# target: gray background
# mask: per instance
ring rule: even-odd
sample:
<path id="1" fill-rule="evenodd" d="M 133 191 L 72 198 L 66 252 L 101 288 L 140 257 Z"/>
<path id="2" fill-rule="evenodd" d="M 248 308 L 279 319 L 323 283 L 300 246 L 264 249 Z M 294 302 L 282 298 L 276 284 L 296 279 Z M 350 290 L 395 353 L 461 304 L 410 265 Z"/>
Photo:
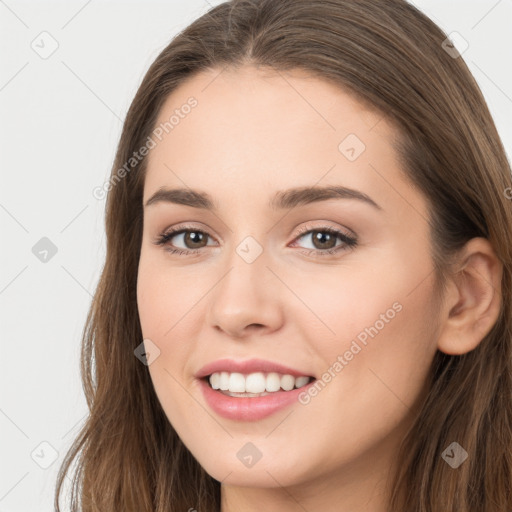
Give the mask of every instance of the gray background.
<path id="1" fill-rule="evenodd" d="M 1 163 L 0 216 L 2 236 L 0 295 L 2 358 L 0 372 L 0 512 L 53 510 L 53 493 L 57 469 L 87 413 L 79 376 L 79 349 L 83 325 L 105 256 L 105 238 L 103 230 L 104 200 L 95 199 L 91 192 L 108 179 L 124 116 L 148 66 L 176 33 L 219 1 L 112 1 L 100 0 L 56 2 L 0 0 L 0 43 L 2 48 L 0 74 Z M 413 2 L 448 33 L 457 31 L 470 45 L 463 55 L 486 97 L 510 159 L 512 152 L 512 0 L 461 1 L 420 0 Z M 53 254 L 43 236 L 50 240 L 57 252 Z M 59 48 L 47 55 L 57 43 Z"/>

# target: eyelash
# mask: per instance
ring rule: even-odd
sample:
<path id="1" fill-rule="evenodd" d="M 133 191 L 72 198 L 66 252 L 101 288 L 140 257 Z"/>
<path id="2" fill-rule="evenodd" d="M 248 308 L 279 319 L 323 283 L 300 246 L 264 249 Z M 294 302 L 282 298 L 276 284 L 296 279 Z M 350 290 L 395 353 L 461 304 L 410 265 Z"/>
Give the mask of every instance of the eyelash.
<path id="1" fill-rule="evenodd" d="M 312 228 L 307 226 L 299 230 L 299 235 L 293 240 L 295 241 L 313 232 L 327 233 L 340 239 L 343 243 L 337 247 L 325 250 L 315 249 L 307 249 L 302 252 L 309 256 L 314 255 L 320 256 L 333 255 L 353 248 L 357 245 L 358 241 L 357 237 L 349 235 L 339 230 L 326 226 Z M 190 232 L 200 233 L 209 237 L 209 233 L 191 226 L 180 226 L 178 227 L 161 233 L 154 242 L 157 245 L 167 245 L 170 240 L 176 236 L 183 233 Z M 165 250 L 170 253 L 182 256 L 197 254 L 202 249 L 179 249 L 168 247 Z"/>

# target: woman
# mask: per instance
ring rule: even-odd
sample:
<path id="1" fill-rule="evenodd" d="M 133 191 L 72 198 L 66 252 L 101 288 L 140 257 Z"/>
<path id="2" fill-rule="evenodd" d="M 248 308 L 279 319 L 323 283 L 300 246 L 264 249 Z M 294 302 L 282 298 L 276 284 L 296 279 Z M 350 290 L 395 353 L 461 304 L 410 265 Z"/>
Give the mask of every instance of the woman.
<path id="1" fill-rule="evenodd" d="M 82 369 L 90 416 L 60 470 L 55 501 L 72 460 L 79 456 L 72 510 L 174 511 L 309 510 L 506 512 L 512 510 L 512 247 L 511 170 L 485 100 L 460 55 L 446 41 L 445 33 L 405 1 L 234 0 L 215 7 L 180 33 L 151 65 L 128 111 L 108 189 L 106 219 L 107 257 L 83 335 Z"/>

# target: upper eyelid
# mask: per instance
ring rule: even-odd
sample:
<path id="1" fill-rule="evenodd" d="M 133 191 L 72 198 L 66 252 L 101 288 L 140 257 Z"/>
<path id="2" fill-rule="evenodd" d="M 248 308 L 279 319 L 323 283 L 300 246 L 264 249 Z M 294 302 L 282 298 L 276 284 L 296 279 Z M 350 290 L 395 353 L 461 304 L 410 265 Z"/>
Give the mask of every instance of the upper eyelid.
<path id="1" fill-rule="evenodd" d="M 340 232 L 345 235 L 353 238 L 357 238 L 356 233 L 352 230 L 346 227 L 333 226 L 328 224 L 324 225 L 318 226 L 304 226 L 299 228 L 298 236 L 294 237 L 297 238 L 313 231 L 318 231 L 331 230 L 335 231 Z"/>

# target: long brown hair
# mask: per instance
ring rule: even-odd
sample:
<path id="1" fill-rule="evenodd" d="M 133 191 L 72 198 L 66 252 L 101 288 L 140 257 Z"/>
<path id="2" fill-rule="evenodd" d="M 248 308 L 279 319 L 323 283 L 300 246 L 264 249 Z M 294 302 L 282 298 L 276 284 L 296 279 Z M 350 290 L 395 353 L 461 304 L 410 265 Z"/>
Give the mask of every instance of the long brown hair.
<path id="1" fill-rule="evenodd" d="M 75 458 L 77 462 L 71 493 L 71 509 L 84 511 L 163 512 L 193 509 L 212 512 L 220 510 L 220 483 L 207 474 L 179 439 L 158 402 L 147 368 L 133 355 L 142 338 L 135 295 L 142 233 L 142 199 L 146 158 L 142 158 L 119 179 L 119 171 L 148 140 L 164 101 L 177 87 L 197 72 L 251 64 L 279 71 L 301 69 L 343 88 L 399 126 L 400 138 L 396 145 L 407 178 L 429 199 L 432 255 L 441 289 L 449 272 L 449 259 L 472 237 L 487 237 L 503 265 L 501 310 L 498 320 L 476 349 L 457 357 L 437 352 L 431 367 L 428 393 L 414 424 L 403 442 L 389 510 L 413 512 L 511 512 L 512 504 L 512 203 L 506 196 L 512 189 L 511 171 L 502 143 L 480 90 L 462 58 L 442 48 L 447 35 L 427 17 L 404 0 L 234 0 L 217 5 L 177 35 L 148 69 L 127 114 L 113 167 L 106 205 L 107 257 L 83 332 L 81 375 L 90 414 L 60 467 L 55 494 L 56 511 L 63 482 Z M 440 456 L 454 440 L 468 452 L 468 459 L 455 471 Z"/>

